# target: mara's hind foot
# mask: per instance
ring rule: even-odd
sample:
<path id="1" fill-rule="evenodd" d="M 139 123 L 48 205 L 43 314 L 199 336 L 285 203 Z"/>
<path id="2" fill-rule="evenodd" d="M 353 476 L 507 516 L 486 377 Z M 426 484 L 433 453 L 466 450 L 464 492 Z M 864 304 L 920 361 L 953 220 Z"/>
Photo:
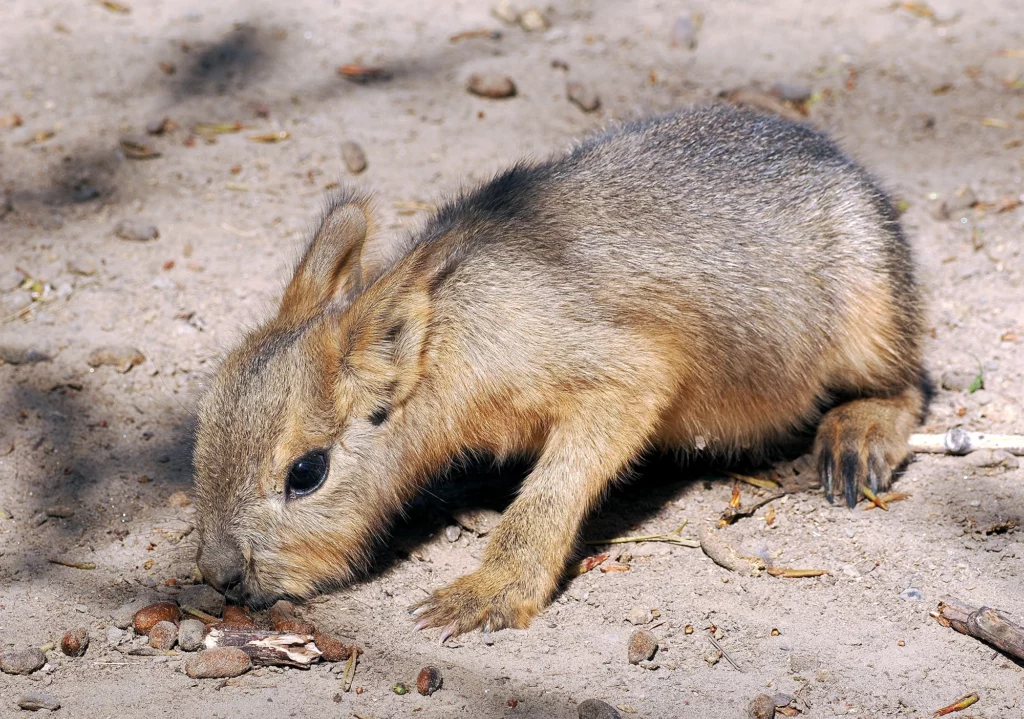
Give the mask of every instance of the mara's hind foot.
<path id="1" fill-rule="evenodd" d="M 921 388 L 913 386 L 896 395 L 857 399 L 838 405 L 824 415 L 817 431 L 814 451 L 818 470 L 828 501 L 833 503 L 836 496 L 843 497 L 849 507 L 854 508 L 863 495 L 861 487 L 867 486 L 875 493 L 889 489 L 894 470 L 904 462 L 909 453 L 907 442 L 912 431 L 919 423 L 925 397 Z"/>

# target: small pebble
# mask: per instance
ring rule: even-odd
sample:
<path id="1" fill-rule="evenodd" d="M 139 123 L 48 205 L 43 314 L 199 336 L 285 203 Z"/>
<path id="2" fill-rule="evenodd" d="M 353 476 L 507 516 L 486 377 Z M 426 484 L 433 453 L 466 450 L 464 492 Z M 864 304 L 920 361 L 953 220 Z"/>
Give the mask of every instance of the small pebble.
<path id="1" fill-rule="evenodd" d="M 924 597 L 921 591 L 916 588 L 909 588 L 900 593 L 900 598 L 907 601 L 922 601 Z"/>
<path id="2" fill-rule="evenodd" d="M 123 605 L 110 613 L 111 620 L 115 627 L 122 629 L 126 629 L 132 626 L 135 614 L 139 610 L 151 603 L 152 599 L 135 599 Z"/>
<path id="3" fill-rule="evenodd" d="M 76 510 L 68 506 L 60 505 L 46 507 L 45 512 L 49 518 L 69 518 L 73 516 Z"/>
<path id="4" fill-rule="evenodd" d="M 691 17 L 687 15 L 682 15 L 677 18 L 673 24 L 671 34 L 671 45 L 674 47 L 679 47 L 691 50 L 695 49 L 697 45 L 697 31 L 696 26 Z"/>
<path id="5" fill-rule="evenodd" d="M 251 661 L 248 655 L 242 649 L 235 647 L 218 647 L 220 648 L 209 649 L 190 656 L 184 663 L 185 673 L 191 678 L 229 678 L 239 676 L 251 668 Z"/>
<path id="6" fill-rule="evenodd" d="M 592 112 L 597 110 L 600 106 L 600 98 L 594 91 L 580 82 L 574 81 L 567 82 L 566 90 L 567 98 L 584 112 Z"/>
<path id="7" fill-rule="evenodd" d="M 192 500 L 187 492 L 179 490 L 170 495 L 167 500 L 167 506 L 174 508 L 184 508 L 189 506 L 192 504 Z M 204 586 L 212 591 L 216 591 L 207 585 L 195 585 L 198 586 Z M 190 602 L 182 602 L 186 604 Z"/>
<path id="8" fill-rule="evenodd" d="M 127 633 L 123 630 L 115 626 L 107 627 L 106 636 L 107 644 L 115 647 L 121 644 L 127 637 Z"/>
<path id="9" fill-rule="evenodd" d="M 142 220 L 132 220 L 126 219 L 121 221 L 115 226 L 114 231 L 115 235 L 123 239 L 131 241 L 140 242 L 152 241 L 159 237 L 159 229 L 154 225 Z"/>
<path id="10" fill-rule="evenodd" d="M 460 538 L 461 534 L 461 528 L 456 525 L 449 525 L 445 530 L 445 536 L 448 541 L 454 543 Z"/>
<path id="11" fill-rule="evenodd" d="M 46 523 L 49 519 L 45 512 L 40 511 L 40 512 L 35 513 L 31 519 L 33 526 L 37 527 L 41 526 Z"/>
<path id="12" fill-rule="evenodd" d="M 507 24 L 512 25 L 516 24 L 519 18 L 519 13 L 509 0 L 499 0 L 493 7 L 491 11 L 496 18 Z"/>
<path id="13" fill-rule="evenodd" d="M 518 22 L 521 27 L 528 32 L 539 32 L 547 30 L 550 26 L 550 22 L 541 10 L 535 7 L 531 7 L 523 11 L 518 18 Z"/>
<path id="14" fill-rule="evenodd" d="M 151 629 L 160 622 L 176 623 L 179 619 L 180 613 L 177 605 L 172 602 L 156 602 L 140 609 L 134 614 L 133 623 L 135 631 L 140 634 L 148 634 Z"/>
<path id="15" fill-rule="evenodd" d="M 344 141 L 341 146 L 342 159 L 346 167 L 351 174 L 358 174 L 364 171 L 367 167 L 367 160 L 364 152 L 360 145 L 351 141 Z"/>
<path id="16" fill-rule="evenodd" d="M 28 711 L 36 711 L 40 710 L 57 711 L 61 706 L 60 701 L 51 695 L 42 693 L 29 693 L 18 698 L 17 703 L 20 709 Z"/>
<path id="17" fill-rule="evenodd" d="M 637 625 L 643 625 L 649 623 L 653 617 L 651 612 L 646 608 L 638 606 L 633 606 L 627 613 L 625 618 L 630 624 Z"/>
<path id="18" fill-rule="evenodd" d="M 786 83 L 776 83 L 772 89 L 772 93 L 780 100 L 799 104 L 807 101 L 811 98 L 812 94 L 811 90 L 807 87 L 802 85 Z"/>
<path id="19" fill-rule="evenodd" d="M 758 694 L 750 703 L 748 709 L 748 715 L 750 719 L 774 719 L 776 705 L 773 697 L 766 694 Z"/>
<path id="20" fill-rule="evenodd" d="M 628 644 L 628 648 L 627 657 L 630 664 L 636 665 L 643 661 L 652 659 L 656 652 L 658 647 L 657 640 L 654 634 L 648 630 L 635 630 L 630 636 Z"/>
<path id="21" fill-rule="evenodd" d="M 0 671 L 8 674 L 23 675 L 31 674 L 44 666 L 46 662 L 46 658 L 43 652 L 37 647 L 33 647 L 25 649 L 10 651 L 0 655 Z"/>
<path id="22" fill-rule="evenodd" d="M 66 655 L 70 657 L 80 657 L 84 655 L 90 643 L 90 638 L 87 629 L 83 627 L 79 627 L 65 633 L 61 640 L 60 645 L 61 651 Z"/>
<path id="23" fill-rule="evenodd" d="M 168 117 L 164 117 L 160 118 L 155 118 L 148 121 L 145 127 L 147 134 L 154 135 L 161 135 L 166 132 L 171 121 Z"/>
<path id="24" fill-rule="evenodd" d="M 474 74 L 469 77 L 467 88 L 473 94 L 494 99 L 508 98 L 516 95 L 516 87 L 511 78 L 500 74 Z"/>
<path id="25" fill-rule="evenodd" d="M 120 371 L 125 372 L 145 361 L 145 356 L 136 348 L 126 345 L 111 345 L 97 348 L 90 353 L 87 359 L 88 366 L 95 367 L 108 365 L 117 367 Z"/>
<path id="26" fill-rule="evenodd" d="M 205 626 L 201 621 L 193 619 L 186 619 L 181 621 L 178 630 L 178 643 L 179 647 L 182 651 L 193 652 L 203 647 L 205 634 L 206 630 Z"/>
<path id="27" fill-rule="evenodd" d="M 443 684 L 443 678 L 440 671 L 436 667 L 430 666 L 426 666 L 421 669 L 418 675 L 416 684 L 418 693 L 424 696 L 429 696 L 440 689 Z"/>
<path id="28" fill-rule="evenodd" d="M 67 262 L 67 270 L 72 274 L 83 276 L 92 276 L 96 274 L 97 270 L 96 264 L 91 260 L 87 258 L 73 258 Z"/>
<path id="29" fill-rule="evenodd" d="M 579 719 L 621 719 L 619 712 L 612 706 L 598 699 L 587 699 L 578 705 L 577 710 Z"/>
<path id="30" fill-rule="evenodd" d="M 951 370 L 945 372 L 941 375 L 940 382 L 942 388 L 949 391 L 958 392 L 962 392 L 970 387 L 977 377 L 978 371 L 965 371 Z"/>
<path id="31" fill-rule="evenodd" d="M 178 628 L 172 621 L 158 621 L 149 631 L 149 646 L 155 649 L 162 650 L 169 650 L 173 648 L 178 638 Z"/>
<path id="32" fill-rule="evenodd" d="M 13 365 L 21 365 L 32 364 L 51 360 L 52 359 L 45 351 L 30 347 L 14 345 L 0 345 L 0 362 Z"/>
<path id="33" fill-rule="evenodd" d="M 959 459 L 960 463 L 966 466 L 979 468 L 1004 467 L 1011 469 L 1015 469 L 1019 466 L 1019 462 L 1018 458 L 1009 452 L 1002 450 L 982 449 L 970 453 Z"/>

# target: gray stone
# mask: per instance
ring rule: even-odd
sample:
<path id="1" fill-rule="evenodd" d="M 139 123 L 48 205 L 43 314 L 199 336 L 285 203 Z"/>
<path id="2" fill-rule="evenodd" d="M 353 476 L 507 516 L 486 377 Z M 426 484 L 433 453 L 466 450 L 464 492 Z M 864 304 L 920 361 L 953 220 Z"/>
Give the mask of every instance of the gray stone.
<path id="1" fill-rule="evenodd" d="M 643 625 L 648 623 L 653 619 L 651 612 L 646 608 L 638 606 L 633 606 L 627 613 L 625 618 L 630 624 L 637 625 Z"/>
<path id="2" fill-rule="evenodd" d="M 26 649 L 11 651 L 0 656 L 0 671 L 8 674 L 23 675 L 30 674 L 42 668 L 46 662 L 45 654 L 38 647 L 32 647 Z"/>
<path id="3" fill-rule="evenodd" d="M 946 390 L 956 392 L 960 392 L 968 390 L 978 375 L 978 371 L 968 371 L 950 370 L 943 373 L 941 377 L 941 387 Z"/>
<path id="4" fill-rule="evenodd" d="M 621 719 L 619 712 L 612 706 L 598 699 L 587 699 L 579 704 L 577 708 L 579 719 Z"/>
<path id="5" fill-rule="evenodd" d="M 121 239 L 138 242 L 145 242 L 154 240 L 159 237 L 159 231 L 157 226 L 144 220 L 134 220 L 126 219 L 119 222 L 114 229 L 114 234 Z"/>
<path id="6" fill-rule="evenodd" d="M 225 597 L 209 585 L 205 584 L 183 586 L 177 598 L 179 605 L 191 607 L 216 617 L 220 617 L 223 613 L 225 604 Z"/>
<path id="7" fill-rule="evenodd" d="M 51 356 L 45 351 L 32 347 L 17 345 L 0 345 L 0 361 L 7 364 L 16 365 L 32 364 L 51 360 Z"/>
<path id="8" fill-rule="evenodd" d="M 61 705 L 59 701 L 51 695 L 42 693 L 29 693 L 18 698 L 17 703 L 22 710 L 33 711 L 43 710 L 54 711 L 60 709 Z"/>
<path id="9" fill-rule="evenodd" d="M 597 110 L 600 106 L 600 99 L 596 92 L 588 86 L 578 81 L 569 81 L 566 87 L 566 95 L 569 100 L 584 112 L 592 112 Z"/>
<path id="10" fill-rule="evenodd" d="M 1017 457 L 1004 450 L 983 449 L 972 452 L 959 460 L 963 465 L 980 468 L 1001 467 L 1013 469 L 1019 467 L 1019 461 Z"/>
<path id="11" fill-rule="evenodd" d="M 910 587 L 899 594 L 900 598 L 906 601 L 924 601 L 924 595 L 919 589 Z"/>
<path id="12" fill-rule="evenodd" d="M 451 525 L 445 528 L 445 535 L 446 539 L 450 542 L 456 542 L 460 538 L 461 534 L 461 528 L 457 525 Z"/>
<path id="13" fill-rule="evenodd" d="M 192 619 L 181 620 L 178 630 L 178 645 L 181 650 L 190 652 L 195 651 L 203 647 L 205 631 L 205 625 L 200 621 Z"/>
<path id="14" fill-rule="evenodd" d="M 364 152 L 360 145 L 352 141 L 347 141 L 342 143 L 341 148 L 342 159 L 346 167 L 351 174 L 358 174 L 364 171 L 367 166 L 367 160 Z"/>
<path id="15" fill-rule="evenodd" d="M 152 599 L 145 599 L 139 598 L 123 605 L 116 610 L 112 611 L 110 615 L 114 625 L 120 629 L 126 629 L 132 626 L 135 613 L 144 607 L 152 603 Z"/>
<path id="16" fill-rule="evenodd" d="M 108 645 L 115 647 L 119 645 L 128 638 L 127 632 L 115 626 L 107 627 L 106 636 L 106 641 Z"/>

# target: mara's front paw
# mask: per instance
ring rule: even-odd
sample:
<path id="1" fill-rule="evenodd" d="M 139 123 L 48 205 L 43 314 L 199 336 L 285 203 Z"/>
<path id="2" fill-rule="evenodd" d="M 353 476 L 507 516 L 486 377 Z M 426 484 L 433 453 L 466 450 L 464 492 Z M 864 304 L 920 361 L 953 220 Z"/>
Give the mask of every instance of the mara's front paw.
<path id="1" fill-rule="evenodd" d="M 413 607 L 410 612 L 418 619 L 416 630 L 432 627 L 443 627 L 440 641 L 479 628 L 486 632 L 507 628 L 526 628 L 543 607 L 543 600 L 522 583 L 485 569 L 481 569 L 459 578 L 449 586 L 436 591 L 428 598 Z"/>

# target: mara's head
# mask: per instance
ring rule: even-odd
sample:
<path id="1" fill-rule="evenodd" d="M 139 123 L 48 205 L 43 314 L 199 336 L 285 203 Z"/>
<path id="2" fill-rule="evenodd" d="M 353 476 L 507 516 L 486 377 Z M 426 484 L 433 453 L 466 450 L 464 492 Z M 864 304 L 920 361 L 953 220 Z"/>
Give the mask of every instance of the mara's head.
<path id="1" fill-rule="evenodd" d="M 365 565 L 374 542 L 406 499 L 398 473 L 408 470 L 409 441 L 404 406 L 420 384 L 430 304 L 409 272 L 383 272 L 384 263 L 368 264 L 366 202 L 346 196 L 329 209 L 286 290 L 277 316 L 247 336 L 227 357 L 200 403 L 194 460 L 199 542 L 198 565 L 206 581 L 235 600 L 262 607 L 281 597 L 303 598 L 342 584 Z"/>

